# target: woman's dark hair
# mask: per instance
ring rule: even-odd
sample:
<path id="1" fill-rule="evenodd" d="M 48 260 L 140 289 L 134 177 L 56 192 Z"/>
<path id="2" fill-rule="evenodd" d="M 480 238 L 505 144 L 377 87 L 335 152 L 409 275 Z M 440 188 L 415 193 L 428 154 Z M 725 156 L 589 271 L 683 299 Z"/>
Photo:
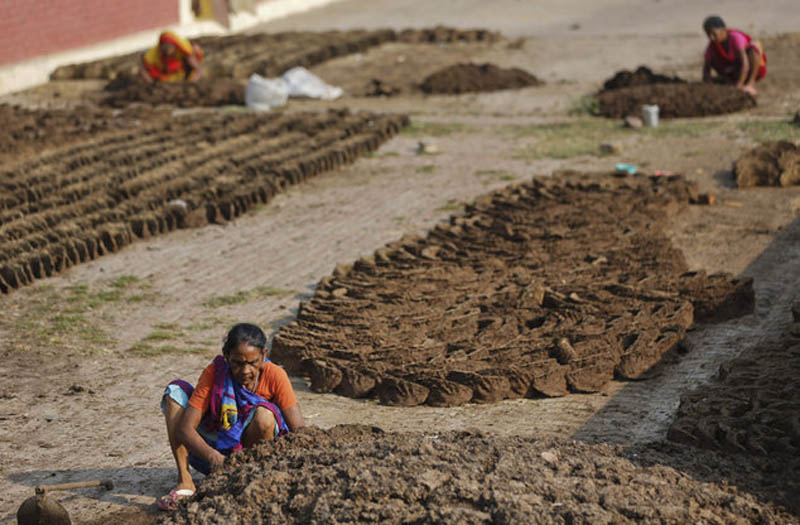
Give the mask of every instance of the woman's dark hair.
<path id="1" fill-rule="evenodd" d="M 247 323 L 239 323 L 232 327 L 228 333 L 223 346 L 223 354 L 227 356 L 233 350 L 237 348 L 240 344 L 244 343 L 262 350 L 266 349 L 267 343 L 267 339 L 264 333 L 258 326 Z"/>
<path id="2" fill-rule="evenodd" d="M 710 33 L 712 29 L 719 28 L 725 28 L 726 26 L 722 18 L 715 15 L 713 15 L 706 18 L 703 23 L 703 28 L 706 33 Z"/>

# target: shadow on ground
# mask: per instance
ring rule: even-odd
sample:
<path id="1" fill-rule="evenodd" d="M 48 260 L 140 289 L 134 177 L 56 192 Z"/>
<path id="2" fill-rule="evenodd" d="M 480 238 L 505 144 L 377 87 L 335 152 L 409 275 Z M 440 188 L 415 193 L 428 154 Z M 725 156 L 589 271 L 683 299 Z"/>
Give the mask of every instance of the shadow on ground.
<path id="1" fill-rule="evenodd" d="M 762 499 L 786 506 L 796 513 L 800 512 L 800 485 L 793 470 L 797 467 L 797 458 L 785 458 L 775 454 L 766 455 L 731 454 L 699 449 L 666 440 L 667 431 L 674 419 L 682 395 L 708 382 L 715 381 L 721 364 L 739 356 L 743 351 L 768 339 L 787 335 L 792 322 L 791 305 L 800 286 L 800 218 L 793 221 L 741 274 L 755 278 L 756 306 L 753 314 L 724 323 L 698 325 L 687 335 L 684 353 L 670 352 L 652 369 L 651 379 L 627 384 L 616 393 L 611 400 L 571 437 L 580 441 L 595 442 L 601 439 L 626 446 L 625 454 L 633 461 L 664 464 L 707 482 L 734 484 Z M 732 459 L 738 468 L 726 468 Z"/>

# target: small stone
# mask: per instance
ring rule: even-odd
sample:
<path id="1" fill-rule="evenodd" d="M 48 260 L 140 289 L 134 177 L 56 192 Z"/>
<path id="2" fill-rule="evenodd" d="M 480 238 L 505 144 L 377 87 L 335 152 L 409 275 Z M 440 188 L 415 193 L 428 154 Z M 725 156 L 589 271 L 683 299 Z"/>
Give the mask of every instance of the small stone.
<path id="1" fill-rule="evenodd" d="M 420 254 L 423 258 L 431 260 L 436 260 L 440 249 L 438 246 L 428 246 L 422 250 Z"/>
<path id="2" fill-rule="evenodd" d="M 636 116 L 631 115 L 624 118 L 624 126 L 628 128 L 638 129 L 643 127 L 644 124 L 641 118 Z"/>
<path id="3" fill-rule="evenodd" d="M 697 196 L 694 203 L 700 205 L 714 205 L 716 202 L 716 197 L 711 193 L 702 193 Z"/>
<path id="4" fill-rule="evenodd" d="M 416 154 L 435 154 L 439 153 L 439 149 L 433 144 L 423 142 L 419 140 L 416 150 Z"/>
<path id="5" fill-rule="evenodd" d="M 333 290 L 331 293 L 332 296 L 339 298 L 346 296 L 348 292 L 348 288 L 341 287 Z"/>
<path id="6" fill-rule="evenodd" d="M 558 462 L 558 456 L 553 452 L 549 451 L 545 451 L 541 453 L 541 456 L 544 461 L 549 464 L 554 464 Z"/>
<path id="7" fill-rule="evenodd" d="M 606 142 L 602 142 L 599 146 L 600 153 L 606 155 L 617 154 L 621 152 L 621 147 L 618 143 Z"/>

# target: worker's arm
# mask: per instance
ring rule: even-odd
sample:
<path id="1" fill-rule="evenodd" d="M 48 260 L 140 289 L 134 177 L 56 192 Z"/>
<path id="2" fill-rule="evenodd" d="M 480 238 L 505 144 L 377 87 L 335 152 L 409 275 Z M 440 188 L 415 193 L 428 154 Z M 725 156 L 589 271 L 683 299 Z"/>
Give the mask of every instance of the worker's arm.
<path id="1" fill-rule="evenodd" d="M 179 441 L 185 445 L 191 454 L 206 461 L 211 465 L 212 469 L 221 465 L 224 461 L 225 457 L 218 451 L 207 444 L 197 431 L 199 425 L 202 418 L 202 412 L 189 404 L 186 408 L 178 426 L 177 436 Z"/>
<path id="2" fill-rule="evenodd" d="M 708 62 L 704 62 L 702 73 L 702 76 L 703 82 L 710 82 L 712 81 L 711 74 L 711 67 L 709 63 Z"/>
<path id="3" fill-rule="evenodd" d="M 750 61 L 747 55 L 746 49 L 741 49 L 739 52 L 739 58 L 741 65 L 739 76 L 736 85 L 737 88 L 742 88 L 747 80 L 750 69 Z"/>
<path id="4" fill-rule="evenodd" d="M 195 81 L 203 77 L 203 71 L 199 61 L 195 55 L 190 55 L 185 58 L 185 63 L 187 70 L 186 78 L 191 81 Z"/>
<path id="5" fill-rule="evenodd" d="M 283 411 L 284 418 L 290 430 L 294 431 L 299 428 L 305 426 L 304 419 L 299 408 L 299 403 L 292 406 Z"/>
<path id="6" fill-rule="evenodd" d="M 142 80 L 149 84 L 151 84 L 155 81 L 150 75 L 147 68 L 144 57 L 144 52 L 140 56 L 140 60 L 139 75 Z"/>

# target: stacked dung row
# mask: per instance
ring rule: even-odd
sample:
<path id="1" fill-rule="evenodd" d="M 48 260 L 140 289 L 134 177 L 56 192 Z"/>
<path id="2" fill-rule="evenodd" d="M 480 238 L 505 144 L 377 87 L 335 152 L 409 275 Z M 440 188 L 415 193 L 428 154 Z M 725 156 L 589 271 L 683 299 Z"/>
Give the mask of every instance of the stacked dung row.
<path id="1" fill-rule="evenodd" d="M 602 91 L 596 98 L 599 115 L 611 118 L 623 118 L 627 116 L 641 114 L 641 106 L 646 104 L 658 105 L 660 118 L 698 117 L 731 113 L 754 107 L 756 102 L 753 96 L 730 85 L 706 83 L 677 83 L 662 83 L 638 85 Z"/>
<path id="2" fill-rule="evenodd" d="M 58 150 L 0 172 L 0 289 L 3 293 L 95 257 L 118 250 L 136 238 L 144 238 L 178 228 L 231 220 L 255 205 L 266 202 L 289 185 L 354 161 L 398 132 L 408 122 L 405 116 L 330 111 L 326 113 L 266 114 L 194 114 L 132 132 L 112 134 Z"/>
<path id="3" fill-rule="evenodd" d="M 788 336 L 762 342 L 748 349 L 735 359 L 723 363 L 715 380 L 682 396 L 677 416 L 668 433 L 670 439 L 695 446 L 713 449 L 798 459 L 800 455 L 800 384 L 797 379 L 800 374 L 800 340 Z"/>
<path id="4" fill-rule="evenodd" d="M 199 38 L 194 41 L 204 48 L 205 56 L 204 67 L 212 78 L 223 77 L 245 79 L 253 72 L 266 77 L 275 77 L 296 66 L 310 67 L 334 58 L 364 51 L 388 42 L 429 43 L 468 42 L 492 42 L 500 38 L 498 33 L 482 30 L 462 30 L 444 27 L 430 29 L 410 29 L 399 31 L 388 29 L 312 32 L 298 32 L 243 34 Z M 134 73 L 139 66 L 139 52 L 85 63 L 73 64 L 57 68 L 52 75 L 53 80 L 82 79 L 113 79 L 122 74 Z"/>
<path id="5" fill-rule="evenodd" d="M 71 110 L 61 109 L 32 109 L 6 104 L 0 104 L 0 127 L 3 131 L 0 135 L 0 163 L 31 153 L 77 141 L 106 132 L 140 127 L 142 120 L 152 120 L 159 117 L 154 114 L 142 119 L 131 111 L 117 112 L 104 108 L 81 106 Z"/>
<path id="6" fill-rule="evenodd" d="M 507 398 L 599 391 L 612 377 L 637 378 L 680 342 L 698 312 L 710 318 L 745 314 L 753 309 L 752 281 L 688 271 L 683 255 L 673 247 L 661 229 L 665 216 L 685 206 L 696 189 L 683 179 L 571 175 L 542 179 L 485 196 L 445 226 L 437 226 L 424 238 L 403 238 L 348 266 L 341 266 L 319 282 L 313 299 L 301 304 L 296 320 L 281 329 L 273 341 L 272 358 L 293 374 L 310 376 L 313 391 L 333 391 L 349 397 L 373 396 L 388 405 L 455 405 L 467 402 L 492 402 Z"/>
<path id="7" fill-rule="evenodd" d="M 101 104 L 116 108 L 124 108 L 133 102 L 138 102 L 152 104 L 168 104 L 180 107 L 208 107 L 228 105 L 245 105 L 245 83 L 232 79 L 204 79 L 194 82 L 164 83 L 146 84 L 137 77 L 133 76 L 119 76 L 105 88 L 112 93 L 103 100 Z"/>

